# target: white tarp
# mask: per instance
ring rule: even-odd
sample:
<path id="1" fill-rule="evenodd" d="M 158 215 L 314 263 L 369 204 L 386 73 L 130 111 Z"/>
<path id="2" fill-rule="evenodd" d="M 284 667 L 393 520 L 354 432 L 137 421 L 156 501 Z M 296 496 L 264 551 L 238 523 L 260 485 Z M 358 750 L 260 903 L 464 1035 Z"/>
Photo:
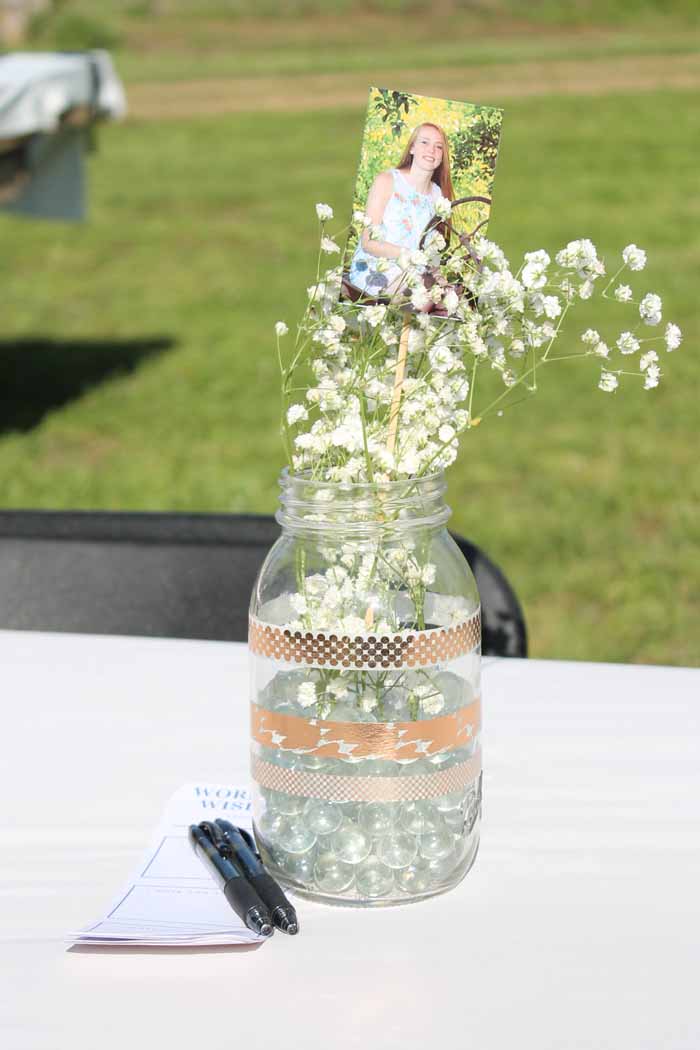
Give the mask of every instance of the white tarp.
<path id="1" fill-rule="evenodd" d="M 123 117 L 126 111 L 125 93 L 108 54 L 105 50 L 80 53 L 42 53 L 18 52 L 0 57 L 0 139 L 9 139 L 40 132 L 52 133 L 59 128 L 62 116 L 75 107 L 93 106 L 99 119 Z"/>
<path id="2" fill-rule="evenodd" d="M 87 128 L 98 120 L 122 118 L 126 112 L 125 92 L 106 51 L 46 53 L 18 52 L 0 57 L 0 209 L 39 217 L 78 220 L 84 218 L 84 154 L 88 144 Z"/>

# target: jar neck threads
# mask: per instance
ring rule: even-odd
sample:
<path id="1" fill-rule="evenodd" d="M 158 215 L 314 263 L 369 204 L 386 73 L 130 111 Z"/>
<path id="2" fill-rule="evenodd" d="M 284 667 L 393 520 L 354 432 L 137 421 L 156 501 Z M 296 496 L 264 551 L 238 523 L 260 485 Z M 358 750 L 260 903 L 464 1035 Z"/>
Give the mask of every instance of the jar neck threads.
<path id="1" fill-rule="evenodd" d="M 415 479 L 372 483 L 342 483 L 317 481 L 305 476 L 290 475 L 286 469 L 280 477 L 281 497 L 276 519 L 286 533 L 321 533 L 368 538 L 389 532 L 404 533 L 419 529 L 435 530 L 444 527 L 452 512 L 444 501 L 446 485 L 442 472 Z"/>

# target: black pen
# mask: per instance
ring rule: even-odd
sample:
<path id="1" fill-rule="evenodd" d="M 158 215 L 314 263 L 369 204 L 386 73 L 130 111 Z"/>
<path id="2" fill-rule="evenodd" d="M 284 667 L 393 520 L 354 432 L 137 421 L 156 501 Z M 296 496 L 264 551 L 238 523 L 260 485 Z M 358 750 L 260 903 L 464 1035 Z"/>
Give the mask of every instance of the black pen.
<path id="1" fill-rule="evenodd" d="M 223 890 L 226 899 L 232 908 L 250 930 L 266 938 L 274 933 L 272 919 L 265 905 L 254 888 L 247 880 L 240 867 L 236 865 L 230 857 L 222 854 L 220 846 L 224 845 L 224 853 L 228 852 L 223 836 L 219 828 L 209 822 L 203 822 L 199 825 L 191 825 L 189 829 L 189 838 L 195 852 Z"/>
<path id="2" fill-rule="evenodd" d="M 293 935 L 299 932 L 299 925 L 295 910 L 286 897 L 279 886 L 265 869 L 255 847 L 254 841 L 248 832 L 235 826 L 223 819 L 217 819 L 216 823 L 230 846 L 233 859 L 269 910 L 274 925 L 284 932 Z"/>

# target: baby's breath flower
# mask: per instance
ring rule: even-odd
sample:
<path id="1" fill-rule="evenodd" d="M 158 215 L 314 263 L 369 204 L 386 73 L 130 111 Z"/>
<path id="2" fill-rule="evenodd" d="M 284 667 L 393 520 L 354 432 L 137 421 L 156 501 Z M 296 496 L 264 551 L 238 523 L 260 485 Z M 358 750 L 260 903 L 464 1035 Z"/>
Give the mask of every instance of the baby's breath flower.
<path id="1" fill-rule="evenodd" d="M 526 264 L 535 265 L 546 268 L 550 265 L 551 260 L 549 254 L 544 249 L 540 249 L 533 252 L 529 252 L 525 253 L 524 257 Z"/>
<path id="2" fill-rule="evenodd" d="M 339 334 L 343 333 L 347 327 L 345 319 L 336 313 L 328 318 L 328 325 L 330 329 Z"/>
<path id="3" fill-rule="evenodd" d="M 592 346 L 594 346 L 601 341 L 601 337 L 597 331 L 593 329 L 588 329 L 581 335 L 581 341 L 585 344 Z"/>
<path id="4" fill-rule="evenodd" d="M 450 217 L 452 209 L 452 205 L 451 201 L 443 196 L 439 196 L 434 203 L 434 210 L 438 217 L 445 220 Z"/>
<path id="5" fill-rule="evenodd" d="M 332 680 L 328 685 L 325 692 L 329 693 L 337 699 L 341 699 L 348 695 L 348 689 L 342 677 L 339 677 Z"/>
<path id="6" fill-rule="evenodd" d="M 502 249 L 496 244 L 488 239 L 480 233 L 472 242 L 472 247 L 476 253 L 490 269 L 500 271 L 509 269 L 509 264 Z"/>
<path id="7" fill-rule="evenodd" d="M 645 251 L 633 244 L 629 244 L 622 252 L 623 261 L 628 268 L 633 271 L 640 271 L 644 269 L 647 259 Z"/>
<path id="8" fill-rule="evenodd" d="M 297 693 L 297 702 L 303 707 L 310 707 L 315 703 L 317 698 L 316 693 L 316 686 L 314 682 L 310 681 L 306 681 L 299 685 Z"/>
<path id="9" fill-rule="evenodd" d="M 667 351 L 670 352 L 676 349 L 680 346 L 682 339 L 682 333 L 680 327 L 674 324 L 670 323 L 666 326 L 664 337 Z"/>
<path id="10" fill-rule="evenodd" d="M 287 325 L 282 321 L 277 321 L 275 325 L 275 331 L 277 336 L 281 337 L 287 334 L 289 330 Z"/>
<path id="11" fill-rule="evenodd" d="M 468 397 L 477 401 L 484 368 L 497 370 L 506 386 L 535 390 L 534 368 L 545 364 L 565 313 L 581 299 L 589 297 L 605 268 L 591 240 L 570 241 L 556 256 L 556 266 L 544 250 L 527 253 L 516 275 L 499 247 L 478 234 L 467 245 L 449 245 L 435 229 L 419 249 L 402 249 L 398 260 L 377 255 L 371 267 L 387 305 L 339 300 L 343 269 L 337 262 L 309 289 L 310 301 L 285 378 L 289 389 L 303 389 L 286 413 L 296 474 L 308 470 L 315 479 L 341 485 L 411 478 L 448 466 L 456 457 L 459 435 L 482 422 L 476 403 L 473 413 L 461 407 Z M 337 581 L 317 572 L 291 603 L 298 629 L 335 630 L 363 634 L 370 590 L 381 589 L 381 571 L 355 550 L 326 564 L 348 574 Z M 581 336 L 585 354 L 601 358 L 600 389 L 610 393 L 618 387 L 622 373 L 609 364 L 611 349 L 592 327 Z M 432 571 L 416 553 L 399 573 L 418 599 L 430 585 Z M 393 410 L 400 336 L 408 325 L 408 351 L 396 414 Z M 661 300 L 650 292 L 639 305 L 641 320 L 654 325 L 661 321 Z M 659 382 L 658 355 L 652 351 L 641 356 L 640 366 L 647 388 Z M 640 351 L 640 338 L 632 331 L 620 334 L 613 349 L 626 355 Z M 382 239 L 385 231 L 358 210 L 353 215 L 356 233 L 365 227 Z M 625 250 L 625 266 L 640 270 L 645 257 L 641 249 L 629 244 Z M 679 327 L 667 324 L 664 339 L 667 350 L 674 350 L 682 341 Z M 321 225 L 321 249 L 330 255 L 341 255 L 340 245 L 326 235 Z M 618 302 L 631 302 L 632 290 L 620 283 L 613 294 Z M 333 214 L 328 205 L 318 205 L 317 214 L 323 225 Z M 438 213 L 449 214 L 449 202 L 439 202 Z M 323 520 L 324 505 L 319 502 L 314 520 Z M 275 330 L 281 335 L 288 330 L 282 321 Z M 384 633 L 398 629 L 392 620 Z"/>
<path id="12" fill-rule="evenodd" d="M 604 370 L 602 371 L 598 387 L 605 392 L 613 392 L 618 386 L 618 380 L 617 376 L 610 372 Z"/>
<path id="13" fill-rule="evenodd" d="M 420 705 L 425 714 L 437 714 L 444 708 L 445 704 L 444 695 L 435 686 L 426 684 L 416 687 L 413 691 L 413 695 Z"/>
<path id="14" fill-rule="evenodd" d="M 439 372 L 446 373 L 450 372 L 455 365 L 455 359 L 453 354 L 449 347 L 444 345 L 434 345 L 429 352 L 429 359 L 432 367 Z"/>
<path id="15" fill-rule="evenodd" d="M 620 284 L 615 288 L 614 295 L 615 299 L 619 302 L 629 302 L 632 298 L 632 289 L 627 285 Z"/>
<path id="16" fill-rule="evenodd" d="M 425 586 L 429 586 L 434 583 L 436 576 L 436 566 L 431 563 L 427 563 L 420 571 L 420 577 L 421 583 Z"/>
<path id="17" fill-rule="evenodd" d="M 640 343 L 632 333 L 628 331 L 624 331 L 619 337 L 616 342 L 616 345 L 622 354 L 631 354 L 637 352 L 640 348 Z"/>
<path id="18" fill-rule="evenodd" d="M 353 212 L 353 223 L 366 228 L 372 225 L 372 221 L 366 213 L 362 210 L 358 209 Z"/>
<path id="19" fill-rule="evenodd" d="M 597 251 L 594 244 L 588 238 L 570 242 L 560 250 L 555 257 L 557 263 L 561 268 L 575 270 L 579 277 L 590 277 L 594 275 L 599 276 L 599 262 L 597 258 Z"/>
<path id="20" fill-rule="evenodd" d="M 538 251 L 526 253 L 524 257 L 525 263 L 521 275 L 521 280 L 524 287 L 531 290 L 536 290 L 544 287 L 547 281 L 547 275 L 546 271 L 551 261 L 549 256 L 543 249 Z"/>
<path id="21" fill-rule="evenodd" d="M 424 310 L 431 302 L 430 296 L 424 286 L 420 285 L 413 290 L 411 297 L 411 303 L 416 310 Z"/>
<path id="22" fill-rule="evenodd" d="M 386 347 L 390 347 L 397 344 L 399 340 L 395 330 L 386 326 L 382 326 L 380 330 L 380 335 Z"/>
<path id="23" fill-rule="evenodd" d="M 559 284 L 559 290 L 567 302 L 571 302 L 576 298 L 577 292 L 576 286 L 574 284 L 569 278 L 563 278 Z"/>
<path id="24" fill-rule="evenodd" d="M 661 374 L 660 368 L 656 364 L 652 364 L 646 369 L 645 376 L 644 389 L 652 389 L 658 385 Z"/>
<path id="25" fill-rule="evenodd" d="M 318 218 L 322 222 L 332 220 L 334 216 L 333 210 L 329 205 L 322 203 L 317 203 L 315 207 Z"/>
<path id="26" fill-rule="evenodd" d="M 448 314 L 453 314 L 456 310 L 459 304 L 459 298 L 454 289 L 448 289 L 443 298 L 443 304 Z"/>
<path id="27" fill-rule="evenodd" d="M 316 703 L 316 684 L 312 681 L 302 681 L 297 691 L 297 699 L 302 708 L 310 708 L 312 703 Z"/>
<path id="28" fill-rule="evenodd" d="M 377 707 L 378 703 L 376 696 L 370 693 L 365 693 L 359 700 L 359 708 L 364 713 L 370 713 Z"/>
<path id="29" fill-rule="evenodd" d="M 425 244 L 434 252 L 439 252 L 443 251 L 447 243 L 444 237 L 434 228 L 428 235 Z M 437 258 L 439 262 L 439 256 Z"/>
<path id="30" fill-rule="evenodd" d="M 662 302 L 659 296 L 654 293 L 648 293 L 642 300 L 639 307 L 639 314 L 647 325 L 655 325 L 660 323 L 662 319 Z"/>
<path id="31" fill-rule="evenodd" d="M 376 305 L 367 307 L 365 315 L 370 326 L 374 328 L 381 324 L 385 316 L 387 309 L 385 305 Z"/>
<path id="32" fill-rule="evenodd" d="M 308 413 L 305 407 L 300 404 L 295 404 L 290 406 L 287 412 L 287 421 L 289 425 L 294 425 L 300 421 L 308 419 Z"/>
<path id="33" fill-rule="evenodd" d="M 561 305 L 559 299 L 555 296 L 544 296 L 542 301 L 545 315 L 551 319 L 557 318 L 561 313 Z"/>
<path id="34" fill-rule="evenodd" d="M 436 691 L 430 696 L 425 699 L 422 704 L 422 708 L 425 713 L 431 715 L 437 715 L 441 711 L 442 711 L 445 705 L 444 695 L 440 692 Z"/>

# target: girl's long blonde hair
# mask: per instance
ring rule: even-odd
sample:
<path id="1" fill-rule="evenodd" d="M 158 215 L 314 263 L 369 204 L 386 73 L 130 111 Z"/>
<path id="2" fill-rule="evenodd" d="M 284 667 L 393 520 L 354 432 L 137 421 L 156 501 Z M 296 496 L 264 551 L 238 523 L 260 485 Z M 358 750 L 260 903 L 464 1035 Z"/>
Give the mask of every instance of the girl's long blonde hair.
<path id="1" fill-rule="evenodd" d="M 424 122 L 415 128 L 409 139 L 397 168 L 402 171 L 411 167 L 412 161 L 411 151 L 422 128 L 427 127 L 433 128 L 441 135 L 443 142 L 443 159 L 432 175 L 432 181 L 438 185 L 443 196 L 449 200 L 454 200 L 454 191 L 451 178 L 450 167 L 449 146 L 446 134 L 440 126 L 431 122 Z"/>

